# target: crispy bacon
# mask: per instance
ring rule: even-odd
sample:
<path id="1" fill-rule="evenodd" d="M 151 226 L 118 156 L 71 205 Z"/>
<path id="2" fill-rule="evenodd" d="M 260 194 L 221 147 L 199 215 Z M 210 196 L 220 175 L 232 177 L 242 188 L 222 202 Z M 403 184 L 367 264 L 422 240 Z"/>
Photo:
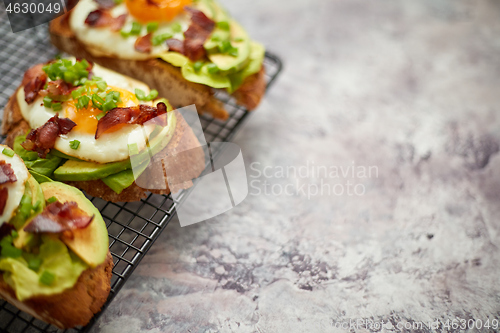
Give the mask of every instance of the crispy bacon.
<path id="1" fill-rule="evenodd" d="M 23 79 L 21 84 L 24 86 L 37 77 L 37 76 L 45 74 L 42 68 L 43 68 L 44 64 L 37 64 L 28 69 L 24 74 Z"/>
<path id="2" fill-rule="evenodd" d="M 0 189 L 0 215 L 2 215 L 4 211 L 5 207 L 8 197 L 8 189 L 7 187 L 3 187 L 1 188 Z M 0 232 L 0 239 L 4 237 L 2 237 L 2 232 Z M 6 224 L 5 222 L 4 225 Z"/>
<path id="3" fill-rule="evenodd" d="M 138 38 L 135 43 L 134 48 L 139 52 L 146 53 L 150 53 L 152 49 L 152 44 L 151 40 L 152 34 L 150 33 L 146 35 Z"/>
<path id="4" fill-rule="evenodd" d="M 17 182 L 17 178 L 11 165 L 4 160 L 0 160 L 0 184 L 11 183 Z"/>
<path id="5" fill-rule="evenodd" d="M 83 210 L 79 209 L 76 202 L 67 202 L 63 203 L 56 201 L 46 206 L 42 213 L 38 214 L 24 229 L 24 231 L 34 233 L 58 233 L 80 229 L 87 227 L 93 219 L 95 215 L 89 216 Z"/>
<path id="6" fill-rule="evenodd" d="M 26 139 L 21 145 L 27 150 L 32 151 L 36 151 L 41 158 L 45 158 L 46 154 L 54 147 L 56 139 L 62 134 L 66 134 L 70 132 L 72 128 L 77 124 L 68 118 L 59 118 L 57 112 L 56 115 L 48 120 L 45 124 L 38 128 L 31 130 Z"/>
<path id="7" fill-rule="evenodd" d="M 175 39 L 171 38 L 173 39 L 168 39 L 166 42 L 170 52 L 171 51 L 172 51 L 184 54 L 184 46 L 183 41 L 182 41 L 178 39 Z"/>
<path id="8" fill-rule="evenodd" d="M 44 73 L 38 75 L 31 80 L 26 84 L 24 86 L 25 99 L 26 103 L 31 104 L 37 97 L 39 93 L 43 88 L 46 82 L 47 78 L 46 74 Z"/>
<path id="9" fill-rule="evenodd" d="M 91 12 L 90 12 L 85 21 L 85 25 L 86 24 L 92 27 L 110 27 L 114 31 L 120 30 L 123 26 L 126 20 L 127 14 L 124 14 L 117 17 L 113 17 L 109 11 L 109 10 L 99 8 Z"/>
<path id="10" fill-rule="evenodd" d="M 157 107 L 153 107 L 141 104 L 133 107 L 115 108 L 111 110 L 103 117 L 98 122 L 97 129 L 95 135 L 96 140 L 104 133 L 110 129 L 120 124 L 143 124 L 147 121 L 160 116 L 167 112 L 165 103 L 159 102 Z M 159 117 L 160 125 L 165 126 L 167 125 L 167 117 Z"/>
<path id="11" fill-rule="evenodd" d="M 189 7 L 185 7 L 186 11 L 191 12 L 191 24 L 188 29 L 184 33 L 185 38 L 183 45 L 183 54 L 187 56 L 190 60 L 194 61 L 202 59 L 206 54 L 203 44 L 212 32 L 215 26 L 215 22 L 209 18 L 201 11 Z"/>
<path id="12" fill-rule="evenodd" d="M 121 29 L 125 23 L 127 18 L 127 14 L 123 14 L 113 19 L 111 24 L 110 27 L 112 31 L 117 31 L 121 30 Z"/>

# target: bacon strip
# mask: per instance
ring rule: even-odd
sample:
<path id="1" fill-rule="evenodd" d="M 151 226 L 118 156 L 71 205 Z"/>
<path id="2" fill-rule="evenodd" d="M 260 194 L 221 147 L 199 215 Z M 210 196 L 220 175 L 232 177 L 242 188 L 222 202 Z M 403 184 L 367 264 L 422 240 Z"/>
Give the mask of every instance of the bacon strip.
<path id="1" fill-rule="evenodd" d="M 72 128 L 77 124 L 68 118 L 59 118 L 57 112 L 56 115 L 48 120 L 45 124 L 38 128 L 31 130 L 26 139 L 21 145 L 27 150 L 32 151 L 36 151 L 41 158 L 45 158 L 46 154 L 54 147 L 56 139 L 62 134 L 66 134 L 70 132 Z"/>
<path id="2" fill-rule="evenodd" d="M 135 43 L 134 48 L 139 52 L 146 53 L 150 53 L 152 49 L 152 44 L 151 40 L 152 34 L 150 33 L 146 35 L 138 38 Z"/>
<path id="3" fill-rule="evenodd" d="M 7 164 L 5 160 L 1 160 L 0 163 L 0 184 L 11 183 L 17 182 L 17 178 L 11 166 L 12 165 L 8 163 Z"/>
<path id="4" fill-rule="evenodd" d="M 151 119 L 161 116 L 167 112 L 165 103 L 158 103 L 157 107 L 153 107 L 141 104 L 133 107 L 115 108 L 111 110 L 103 117 L 98 122 L 97 129 L 95 135 L 95 139 L 98 139 L 103 133 L 120 124 L 142 124 Z M 167 124 L 167 117 L 161 117 L 159 125 L 166 126 Z"/>
<path id="5" fill-rule="evenodd" d="M 0 215 L 2 215 L 4 211 L 5 207 L 8 197 L 8 190 L 6 187 L 2 187 L 1 189 L 0 187 Z M 0 237 L 2 233 L 0 231 Z M 8 223 L 4 223 L 4 225 L 6 224 Z"/>
<path id="6" fill-rule="evenodd" d="M 46 74 L 44 73 L 38 75 L 27 83 L 24 87 L 25 99 L 26 103 L 31 104 L 37 97 L 39 93 L 43 88 L 46 82 L 47 78 Z"/>
<path id="7" fill-rule="evenodd" d="M 173 39 L 168 39 L 166 42 L 170 52 L 171 51 L 172 51 L 184 54 L 184 42 L 178 39 L 174 39 L 172 38 Z"/>
<path id="8" fill-rule="evenodd" d="M 114 31 L 120 30 L 123 26 L 126 20 L 127 14 L 124 14 L 114 18 L 108 10 L 99 8 L 89 13 L 84 23 L 90 26 L 98 28 L 99 27 L 110 27 Z"/>
<path id="9" fill-rule="evenodd" d="M 189 7 L 185 7 L 186 11 L 191 12 L 191 24 L 188 29 L 184 32 L 184 36 L 185 36 L 183 48 L 184 48 L 184 53 L 190 60 L 195 61 L 202 59 L 207 54 L 203 46 L 203 45 L 207 38 L 209 37 L 215 26 L 215 22 L 206 16 L 203 12 Z"/>
<path id="10" fill-rule="evenodd" d="M 72 231 L 76 229 L 81 229 L 86 227 L 90 224 L 94 217 L 94 215 L 88 216 L 83 210 L 79 209 L 76 202 L 67 202 L 63 203 L 56 201 L 46 206 L 43 212 L 37 215 L 24 229 L 24 231 L 32 233 L 59 233 L 67 231 Z"/>

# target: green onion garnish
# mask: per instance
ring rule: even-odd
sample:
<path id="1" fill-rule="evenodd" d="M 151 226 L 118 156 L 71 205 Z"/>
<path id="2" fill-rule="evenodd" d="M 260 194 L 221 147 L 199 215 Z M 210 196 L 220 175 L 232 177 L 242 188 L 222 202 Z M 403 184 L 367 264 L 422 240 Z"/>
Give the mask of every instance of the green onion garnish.
<path id="1" fill-rule="evenodd" d="M 105 91 L 107 87 L 107 85 L 105 81 L 99 81 L 97 84 L 97 88 L 101 91 Z"/>
<path id="2" fill-rule="evenodd" d="M 44 106 L 48 108 L 51 108 L 52 106 L 52 99 L 50 97 L 46 96 L 43 99 Z"/>
<path id="3" fill-rule="evenodd" d="M 61 103 L 53 103 L 52 105 L 52 109 L 55 111 L 59 111 L 62 110 L 62 106 Z"/>
<path id="4" fill-rule="evenodd" d="M 54 282 L 55 278 L 55 275 L 46 270 L 44 270 L 40 276 L 39 281 L 41 283 L 46 285 L 50 285 Z"/>
<path id="5" fill-rule="evenodd" d="M 210 63 L 206 65 L 207 69 L 207 71 L 211 74 L 215 74 L 219 72 L 219 69 L 217 65 L 213 63 Z"/>
<path id="6" fill-rule="evenodd" d="M 4 148 L 2 152 L 3 154 L 7 156 L 12 157 L 14 156 L 14 151 L 8 148 Z"/>
<path id="7" fill-rule="evenodd" d="M 199 72 L 203 66 L 203 62 L 199 61 L 196 61 L 193 65 L 194 70 L 197 72 Z"/>
<path id="8" fill-rule="evenodd" d="M 177 22 L 171 25 L 171 28 L 173 32 L 178 33 L 182 31 L 182 29 L 181 25 Z"/>
<path id="9" fill-rule="evenodd" d="M 222 53 L 226 53 L 232 49 L 232 46 L 230 42 L 226 40 L 219 45 L 219 51 Z"/>
<path id="10" fill-rule="evenodd" d="M 149 22 L 146 27 L 147 27 L 147 32 L 150 33 L 151 33 L 157 30 L 158 28 L 158 22 Z"/>
<path id="11" fill-rule="evenodd" d="M 143 90 L 136 88 L 135 90 L 135 94 L 138 99 L 141 100 L 145 100 L 146 98 L 145 92 Z"/>
<path id="12" fill-rule="evenodd" d="M 228 22 L 226 21 L 219 21 L 221 22 L 217 22 L 217 27 L 223 30 L 229 30 L 230 27 Z"/>
<path id="13" fill-rule="evenodd" d="M 111 110 L 117 107 L 117 106 L 114 102 L 113 100 L 109 100 L 111 101 L 106 101 L 103 105 L 103 111 L 106 112 Z"/>
<path id="14" fill-rule="evenodd" d="M 168 32 L 158 35 L 152 37 L 151 41 L 154 46 L 157 46 L 161 44 L 167 40 L 173 37 L 173 34 Z"/>
<path id="15" fill-rule="evenodd" d="M 96 119 L 99 120 L 106 115 L 106 112 L 102 112 L 96 116 Z"/>
<path id="16" fill-rule="evenodd" d="M 77 109 L 82 109 L 87 107 L 90 101 L 90 98 L 88 96 L 84 95 L 84 96 L 79 97 L 77 101 Z"/>
<path id="17" fill-rule="evenodd" d="M 131 32 L 130 30 L 130 35 L 139 35 L 142 29 L 142 25 L 141 24 L 137 22 L 133 22 L 132 25 Z"/>
<path id="18" fill-rule="evenodd" d="M 17 231 L 16 230 L 12 230 L 11 235 L 13 239 L 14 239 L 18 237 L 19 237 L 19 235 Z"/>
<path id="19" fill-rule="evenodd" d="M 237 57 L 238 55 L 238 49 L 233 47 L 232 46 L 231 50 L 229 50 L 228 54 L 232 56 Z"/>
<path id="20" fill-rule="evenodd" d="M 38 271 L 42 263 L 42 261 L 40 258 L 36 257 L 33 257 L 28 260 L 28 268 L 34 271 Z"/>
<path id="21" fill-rule="evenodd" d="M 54 196 L 53 196 L 46 200 L 48 203 L 52 203 L 58 201 L 56 197 Z"/>
<path id="22" fill-rule="evenodd" d="M 72 140 L 71 142 L 70 140 L 70 148 L 75 150 L 78 149 L 79 145 L 80 145 L 80 141 L 76 140 Z"/>

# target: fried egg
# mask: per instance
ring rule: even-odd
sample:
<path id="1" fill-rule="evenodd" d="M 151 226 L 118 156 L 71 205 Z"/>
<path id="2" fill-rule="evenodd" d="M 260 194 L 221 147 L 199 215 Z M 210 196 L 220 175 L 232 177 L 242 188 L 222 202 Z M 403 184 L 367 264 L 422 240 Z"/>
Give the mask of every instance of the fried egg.
<path id="1" fill-rule="evenodd" d="M 158 28 L 155 32 L 155 35 L 166 33 L 173 33 L 172 37 L 180 40 L 184 39 L 183 31 L 187 30 L 190 23 L 190 17 L 184 9 L 184 6 L 191 4 L 191 0 L 127 0 L 117 5 L 111 9 L 111 16 L 117 17 L 123 14 L 128 14 L 125 24 L 122 29 L 124 31 L 130 31 L 133 22 L 143 23 L 141 33 L 138 35 L 123 37 L 119 31 L 113 31 L 108 27 L 91 27 L 84 23 L 90 12 L 98 9 L 98 4 L 93 0 L 80 0 L 72 12 L 69 23 L 72 30 L 80 41 L 84 43 L 92 54 L 96 56 L 106 56 L 117 57 L 123 59 L 134 59 L 139 60 L 143 59 L 156 58 L 161 54 L 169 50 L 165 42 L 153 47 L 151 53 L 142 53 L 135 50 L 134 46 L 137 38 L 147 34 L 146 22 L 159 22 Z M 181 31 L 173 32 L 172 25 L 180 25 Z"/>
<path id="2" fill-rule="evenodd" d="M 17 179 L 17 181 L 12 183 L 7 183 L 0 185 L 2 187 L 6 187 L 8 190 L 8 198 L 5 205 L 3 213 L 0 217 L 0 225 L 8 221 L 12 218 L 14 213 L 18 207 L 23 196 L 25 191 L 26 182 L 29 176 L 28 170 L 24 164 L 23 160 L 18 156 L 14 155 L 10 157 L 1 152 L 6 148 L 10 150 L 10 148 L 4 145 L 0 145 L 0 159 L 11 165 L 11 169 L 12 168 Z"/>
<path id="3" fill-rule="evenodd" d="M 106 163 L 125 160 L 130 157 L 128 142 L 139 142 L 138 148 L 142 150 L 146 146 L 139 144 L 145 141 L 138 138 L 148 137 L 154 129 L 155 125 L 132 125 L 128 124 L 119 126 L 114 130 L 104 133 L 96 140 L 95 135 L 98 121 L 96 117 L 102 111 L 93 107 L 91 102 L 87 108 L 77 110 L 74 99 L 62 103 L 62 109 L 59 113 L 59 117 L 72 119 L 77 125 L 67 134 L 59 136 L 56 140 L 54 148 L 63 153 L 82 160 L 102 163 Z M 121 102 L 116 106 L 121 107 L 128 107 L 140 104 L 152 105 L 152 102 L 139 101 L 135 95 L 135 88 L 143 90 L 147 95 L 151 89 L 143 83 L 95 64 L 92 70 L 93 74 L 103 79 L 112 90 L 120 92 Z M 17 91 L 17 100 L 23 117 L 33 129 L 43 126 L 56 112 L 44 106 L 41 95 L 30 105 L 25 102 L 24 88 Z M 73 149 L 69 143 L 77 139 L 80 143 L 77 149 Z"/>

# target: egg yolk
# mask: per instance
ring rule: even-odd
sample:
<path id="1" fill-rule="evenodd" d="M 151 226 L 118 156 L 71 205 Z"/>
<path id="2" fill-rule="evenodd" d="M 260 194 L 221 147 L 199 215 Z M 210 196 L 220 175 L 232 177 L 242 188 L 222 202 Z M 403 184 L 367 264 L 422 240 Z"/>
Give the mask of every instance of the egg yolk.
<path id="1" fill-rule="evenodd" d="M 126 0 L 126 5 L 131 15 L 133 16 L 142 23 L 150 22 L 154 21 L 161 22 L 171 21 L 184 10 L 184 6 L 187 6 L 191 4 L 191 0 Z"/>
<path id="2" fill-rule="evenodd" d="M 71 119 L 77 124 L 72 130 L 83 133 L 95 134 L 98 122 L 97 116 L 104 111 L 94 107 L 91 100 L 87 107 L 82 109 L 77 109 L 76 104 L 77 100 L 68 100 L 64 108 L 64 117 Z M 121 102 L 117 103 L 117 107 L 125 107 L 140 104 L 134 93 L 117 87 L 107 86 L 113 91 L 118 91 L 120 94 Z M 111 132 L 118 130 L 124 126 L 118 125 L 108 131 Z"/>

